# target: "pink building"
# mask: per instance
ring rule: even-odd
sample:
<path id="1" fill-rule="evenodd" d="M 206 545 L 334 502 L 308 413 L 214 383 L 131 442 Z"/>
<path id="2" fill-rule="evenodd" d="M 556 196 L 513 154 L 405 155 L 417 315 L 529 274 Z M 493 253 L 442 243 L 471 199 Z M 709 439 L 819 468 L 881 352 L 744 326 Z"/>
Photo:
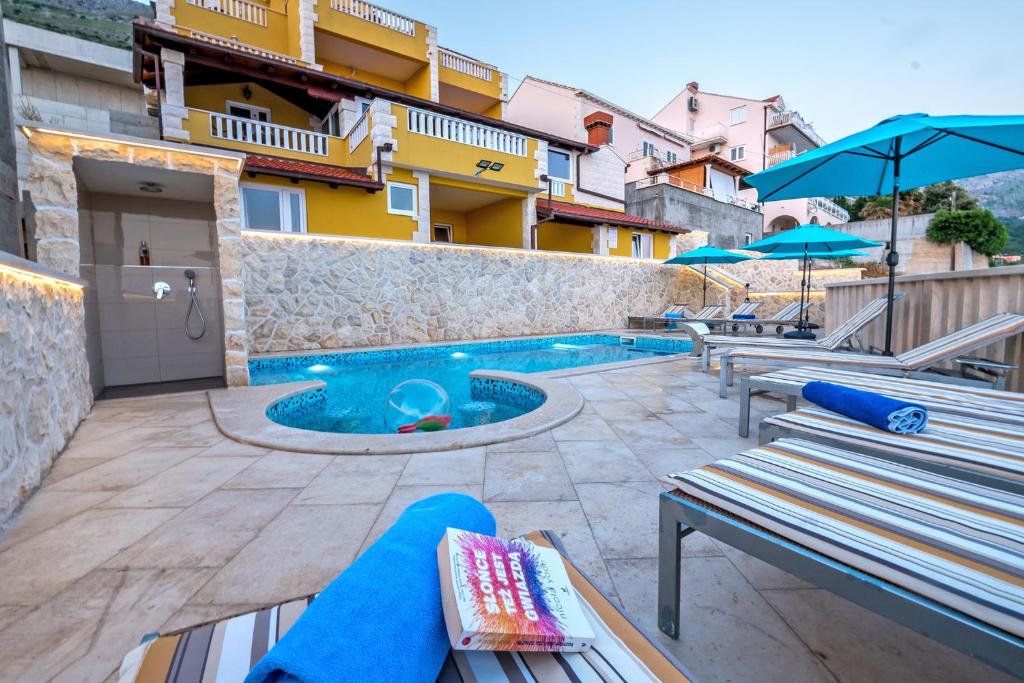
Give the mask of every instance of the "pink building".
<path id="1" fill-rule="evenodd" d="M 507 105 L 506 120 L 566 138 L 586 143 L 590 137 L 584 121 L 599 111 L 611 116 L 612 121 L 608 141 L 609 147 L 622 161 L 625 169 L 624 182 L 631 182 L 647 178 L 649 171 L 690 160 L 691 156 L 689 137 L 625 109 L 588 91 L 527 76 L 518 87 Z"/>
<path id="2" fill-rule="evenodd" d="M 787 109 L 781 96 L 759 100 L 700 91 L 697 82 L 692 82 L 653 117 L 653 121 L 664 127 L 684 133 L 693 139 L 692 148 L 694 156 L 706 154 L 717 155 L 752 172 L 757 172 L 825 144 L 810 124 L 804 121 L 798 112 Z M 813 198 L 763 203 L 765 234 L 807 223 L 831 225 L 847 222 L 849 214 L 828 198 Z M 754 189 L 740 191 L 741 198 L 753 202 L 758 198 Z"/>

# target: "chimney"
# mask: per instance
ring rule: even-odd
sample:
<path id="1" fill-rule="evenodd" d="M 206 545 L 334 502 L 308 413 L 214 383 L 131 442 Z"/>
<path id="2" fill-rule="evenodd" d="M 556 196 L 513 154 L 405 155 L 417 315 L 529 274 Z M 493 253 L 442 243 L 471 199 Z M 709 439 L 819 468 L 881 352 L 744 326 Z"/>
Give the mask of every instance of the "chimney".
<path id="1" fill-rule="evenodd" d="M 693 81 L 686 84 L 686 89 L 690 91 L 691 93 L 696 94 L 699 89 L 699 85 L 697 81 Z"/>
<path id="2" fill-rule="evenodd" d="M 588 144 L 596 146 L 601 146 L 609 144 L 610 140 L 610 133 L 613 121 L 613 116 L 607 112 L 601 111 L 596 111 L 584 118 L 584 126 L 588 134 Z"/>

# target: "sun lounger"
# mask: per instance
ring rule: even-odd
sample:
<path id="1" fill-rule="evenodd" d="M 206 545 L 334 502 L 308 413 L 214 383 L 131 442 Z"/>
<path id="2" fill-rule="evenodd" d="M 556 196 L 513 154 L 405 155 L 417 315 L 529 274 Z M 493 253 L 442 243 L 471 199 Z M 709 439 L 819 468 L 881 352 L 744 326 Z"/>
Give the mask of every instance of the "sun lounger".
<path id="1" fill-rule="evenodd" d="M 524 537 L 535 543 L 558 549 L 566 559 L 566 569 L 595 631 L 597 641 L 590 652 L 581 654 L 450 652 L 438 677 L 438 682 L 455 683 L 466 681 L 494 682 L 598 680 L 687 682 L 692 679 L 680 663 L 630 621 L 568 558 L 556 535 L 551 532 L 533 532 Z M 241 683 L 248 671 L 260 658 L 295 622 L 316 596 L 308 596 L 219 620 L 151 637 L 126 656 L 122 665 L 119 683 Z M 387 678 L 386 672 L 381 672 L 381 681 Z"/>
<path id="2" fill-rule="evenodd" d="M 680 636 L 680 539 L 697 530 L 807 581 L 1018 677 L 1024 673 L 1024 497 L 858 454 L 798 440 L 783 440 L 692 471 L 672 474 L 663 479 L 676 489 L 660 495 L 658 620 L 660 629 L 672 637 Z M 682 628 L 698 629 L 697 623 Z"/>
<path id="3" fill-rule="evenodd" d="M 736 332 L 740 328 L 748 328 L 753 327 L 756 333 L 761 334 L 765 328 L 775 327 L 776 333 L 781 334 L 786 326 L 794 324 L 798 321 L 803 313 L 810 307 L 810 303 L 791 302 L 769 318 L 748 320 L 732 320 L 732 326 Z"/>
<path id="4" fill-rule="evenodd" d="M 705 320 L 704 323 L 712 328 L 720 326 L 724 329 L 731 324 L 737 327 L 739 323 L 746 323 L 753 322 L 753 320 L 737 320 L 735 316 L 745 316 L 752 315 L 755 310 L 761 306 L 761 302 L 742 302 L 726 318 Z"/>
<path id="5" fill-rule="evenodd" d="M 1024 492 L 1024 429 L 1016 425 L 930 411 L 926 429 L 916 434 L 895 434 L 816 406 L 809 406 L 787 413 L 765 418 L 760 424 L 759 439 L 762 445 L 783 437 L 794 437 L 837 446 L 849 450 L 868 453 L 898 462 L 963 479 L 969 479 L 990 486 Z"/>
<path id="6" fill-rule="evenodd" d="M 660 325 L 670 329 L 682 323 L 698 321 L 706 322 L 718 318 L 724 311 L 724 305 L 718 304 L 704 306 L 696 313 L 692 313 L 687 309 L 678 317 L 664 317 L 666 316 L 644 318 L 643 323 L 643 329 L 657 329 Z"/>
<path id="7" fill-rule="evenodd" d="M 1024 394 L 987 388 L 861 373 L 829 368 L 806 366 L 740 378 L 739 437 L 749 436 L 750 396 L 762 393 L 770 393 L 787 397 L 787 411 L 796 410 L 796 403 L 804 385 L 811 381 L 829 382 L 919 403 L 932 410 L 973 419 L 984 419 L 1012 424 L 1024 429 Z"/>
<path id="8" fill-rule="evenodd" d="M 627 320 L 627 329 L 634 329 L 638 327 L 646 330 L 650 321 L 662 321 L 667 323 L 668 320 L 680 320 L 684 318 L 692 317 L 693 313 L 686 305 L 674 305 L 669 307 L 659 316 L 629 316 Z M 669 315 L 679 315 L 679 318 L 665 318 Z"/>
<path id="9" fill-rule="evenodd" d="M 1024 314 L 1002 313 L 895 356 L 885 356 L 827 351 L 819 349 L 738 348 L 727 352 L 720 359 L 719 395 L 724 399 L 727 395 L 728 387 L 733 384 L 733 372 L 736 364 L 772 365 L 792 366 L 799 365 L 814 365 L 837 366 L 873 373 L 899 375 L 906 377 L 917 376 L 935 366 L 1020 333 L 1024 330 Z M 949 377 L 950 381 L 971 382 Z"/>
<path id="10" fill-rule="evenodd" d="M 710 358 L 712 350 L 716 348 L 757 348 L 834 351 L 849 343 L 851 339 L 865 327 L 884 313 L 887 305 L 887 297 L 881 297 L 872 301 L 857 313 L 820 340 L 812 339 L 798 339 L 726 336 L 722 335 L 703 335 L 701 341 L 701 361 L 702 371 L 707 372 L 710 368 Z M 903 294 L 897 294 L 897 300 L 903 298 Z"/>

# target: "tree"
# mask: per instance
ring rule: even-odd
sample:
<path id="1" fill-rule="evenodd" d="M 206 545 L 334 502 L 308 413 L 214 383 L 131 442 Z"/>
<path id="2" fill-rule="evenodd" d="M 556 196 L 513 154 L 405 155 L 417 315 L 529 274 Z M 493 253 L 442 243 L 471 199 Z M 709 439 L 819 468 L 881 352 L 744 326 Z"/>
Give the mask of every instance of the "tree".
<path id="1" fill-rule="evenodd" d="M 943 243 L 965 242 L 974 250 L 986 255 L 991 256 L 1002 253 L 1008 242 L 1008 232 L 1006 226 L 989 211 L 980 209 L 960 211 L 938 210 L 927 228 L 927 237 L 934 242 Z"/>
<path id="2" fill-rule="evenodd" d="M 977 198 L 971 195 L 962 187 L 951 181 L 947 181 L 925 187 L 922 191 L 923 199 L 921 209 L 923 213 L 935 212 L 941 210 L 973 210 L 981 208 Z M 952 202 L 955 196 L 955 204 Z"/>

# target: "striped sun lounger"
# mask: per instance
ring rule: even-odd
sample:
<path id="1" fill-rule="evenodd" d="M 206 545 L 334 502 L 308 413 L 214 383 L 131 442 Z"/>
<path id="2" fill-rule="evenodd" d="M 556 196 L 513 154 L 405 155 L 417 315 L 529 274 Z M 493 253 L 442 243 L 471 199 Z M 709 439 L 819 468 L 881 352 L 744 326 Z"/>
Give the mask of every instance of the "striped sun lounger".
<path id="1" fill-rule="evenodd" d="M 710 357 L 713 349 L 718 348 L 792 349 L 797 350 L 817 350 L 829 352 L 834 351 L 850 341 L 855 335 L 885 312 L 887 305 L 887 297 L 881 297 L 872 301 L 857 313 L 822 339 L 795 339 L 760 337 L 743 337 L 719 335 L 706 335 L 702 336 L 701 355 L 702 371 L 708 372 L 710 368 Z M 896 300 L 903 298 L 904 294 L 897 294 Z"/>
<path id="2" fill-rule="evenodd" d="M 734 316 L 743 315 L 751 315 L 757 308 L 761 306 L 761 302 L 751 302 L 747 301 L 742 303 L 733 310 L 727 317 L 719 319 L 708 319 L 704 321 L 709 327 L 714 327 L 718 326 L 725 327 L 731 324 L 737 326 L 741 323 L 754 322 L 750 320 L 736 320 Z"/>
<path id="3" fill-rule="evenodd" d="M 627 329 L 633 329 L 638 326 L 646 330 L 650 320 L 655 326 L 658 321 L 666 321 L 671 319 L 664 317 L 670 314 L 677 314 L 685 318 L 692 316 L 692 313 L 686 305 L 674 305 L 669 307 L 659 316 L 629 316 L 627 319 Z M 673 318 L 670 320 L 679 320 Z"/>
<path id="4" fill-rule="evenodd" d="M 1012 674 L 1024 676 L 1024 497 L 862 455 L 799 440 L 782 440 L 691 471 L 674 473 L 663 479 L 676 489 L 661 496 L 658 616 L 661 629 L 674 637 L 679 633 L 680 539 L 697 530 Z"/>
<path id="5" fill-rule="evenodd" d="M 721 398 L 727 397 L 728 386 L 733 385 L 733 372 L 735 364 L 775 365 L 812 365 L 841 366 L 866 372 L 907 376 L 913 376 L 935 366 L 1020 333 L 1024 330 L 1024 315 L 1013 313 L 1001 313 L 895 356 L 885 356 L 806 349 L 739 348 L 729 351 L 721 357 L 719 391 Z"/>
<path id="6" fill-rule="evenodd" d="M 810 307 L 810 303 L 791 302 L 769 318 L 749 320 L 732 320 L 732 326 L 737 332 L 740 327 L 753 328 L 759 335 L 765 327 L 775 327 L 776 333 L 781 334 L 786 326 L 797 322 L 802 314 Z"/>
<path id="7" fill-rule="evenodd" d="M 524 683 L 528 681 L 623 681 L 684 683 L 693 679 L 676 660 L 636 626 L 613 604 L 566 558 L 566 569 L 595 631 L 596 641 L 590 652 L 580 654 L 465 652 L 451 651 L 436 681 L 445 683 Z M 283 636 L 316 597 L 309 596 L 209 623 L 202 624 L 149 639 L 126 656 L 122 664 L 119 683 L 241 683 L 250 669 Z M 556 535 L 550 532 L 534 532 L 524 536 L 530 541 L 565 552 Z"/>
<path id="8" fill-rule="evenodd" d="M 1021 426 L 930 411 L 927 427 L 919 434 L 895 434 L 816 406 L 810 406 L 780 415 L 765 418 L 761 423 L 759 439 L 762 444 L 784 437 L 794 437 L 839 446 L 849 450 L 866 452 L 914 466 L 961 478 L 975 480 L 990 486 L 1024 492 L 1024 430 Z"/>

